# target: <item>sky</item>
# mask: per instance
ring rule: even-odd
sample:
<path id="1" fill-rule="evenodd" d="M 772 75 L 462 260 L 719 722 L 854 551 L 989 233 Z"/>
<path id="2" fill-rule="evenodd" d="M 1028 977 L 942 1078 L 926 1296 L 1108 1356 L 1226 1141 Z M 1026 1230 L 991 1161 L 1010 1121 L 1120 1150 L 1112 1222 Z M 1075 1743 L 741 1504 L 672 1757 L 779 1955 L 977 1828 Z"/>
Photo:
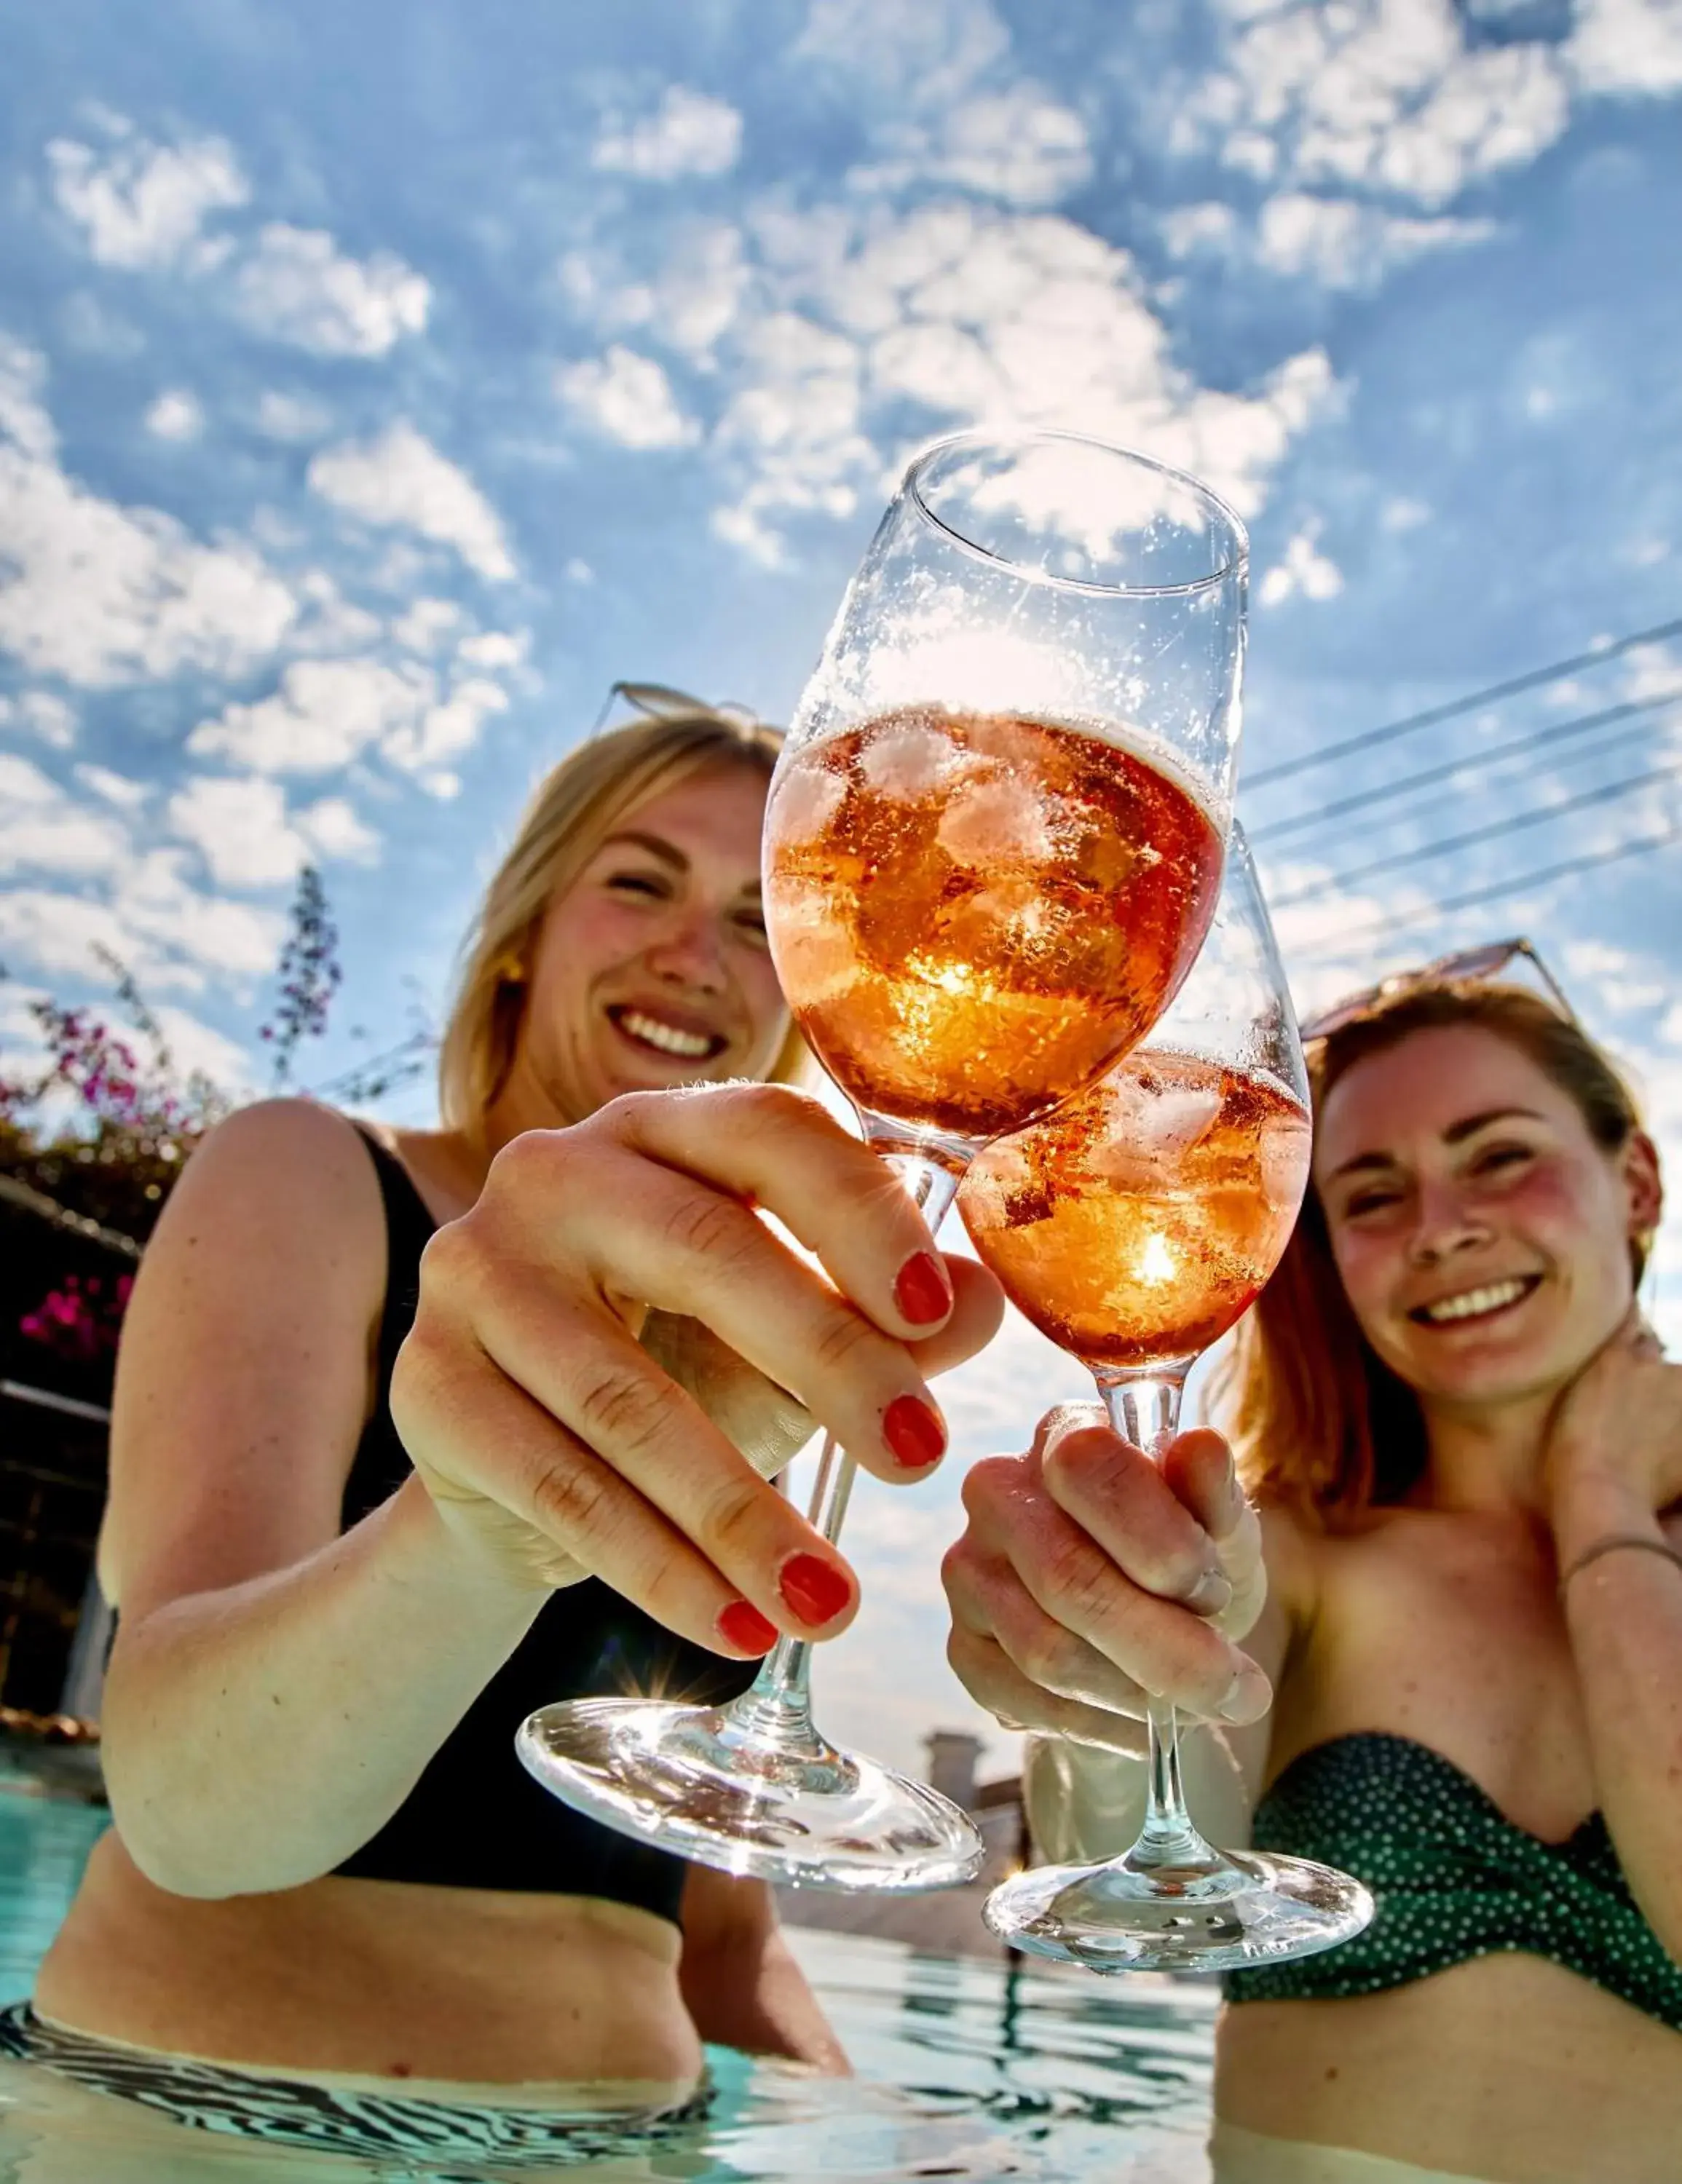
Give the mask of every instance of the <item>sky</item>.
<path id="1" fill-rule="evenodd" d="M 26 1054 L 31 996 L 99 997 L 101 946 L 128 964 L 181 1056 L 233 1087 L 264 1089 L 259 1024 L 298 868 L 319 864 L 342 935 L 346 988 L 302 1078 L 317 1084 L 441 1018 L 454 946 L 529 783 L 591 727 L 615 678 L 661 680 L 786 720 L 905 456 L 934 434 L 976 421 L 1055 422 L 1190 467 L 1234 501 L 1253 534 L 1251 625 L 1239 808 L 1253 831 L 1300 1006 L 1448 948 L 1527 932 L 1640 1082 L 1662 1144 L 1682 1160 L 1682 854 L 1609 855 L 1682 827 L 1682 641 L 1625 642 L 1682 616 L 1682 0 L 628 0 L 628 4 L 191 0 L 136 24 L 114 0 L 0 4 L 0 1056 Z M 1084 1377 L 1019 1324 L 945 1387 L 955 1453 L 927 1487 L 859 1493 L 846 1535 L 866 1586 L 855 1631 L 818 1658 L 821 1718 L 902 1764 L 930 1727 L 983 1726 L 946 1670 L 938 1572 L 966 1457 L 1022 1445 L 1038 1412 Z M 1579 669 L 1327 760 L 1328 748 L 1579 655 Z M 1677 1223 L 1661 1238 L 1655 1311 L 1682 1338 Z M 424 1082 L 386 1112 L 425 1119 Z"/>

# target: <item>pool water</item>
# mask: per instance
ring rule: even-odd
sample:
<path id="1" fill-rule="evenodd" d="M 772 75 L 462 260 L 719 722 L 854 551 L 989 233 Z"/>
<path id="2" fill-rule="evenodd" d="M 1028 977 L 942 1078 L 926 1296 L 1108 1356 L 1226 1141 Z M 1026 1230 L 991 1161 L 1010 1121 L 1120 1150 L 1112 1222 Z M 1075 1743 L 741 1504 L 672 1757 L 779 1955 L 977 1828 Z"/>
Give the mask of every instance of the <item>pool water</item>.
<path id="1" fill-rule="evenodd" d="M 886 2184 L 889 2179 L 1044 2180 L 1044 2184 L 1204 2184 L 1214 1998 L 1208 1988 L 1149 1976 L 1102 1981 L 1055 1968 L 921 1954 L 898 1942 L 791 1927 L 788 1935 L 855 2064 L 853 2081 L 826 2081 L 716 2051 L 718 2098 L 705 2123 L 553 2170 L 557 2175 L 677 2183 Z M 466 2184 L 498 2178 L 496 2169 L 374 2163 L 284 2153 L 188 2131 L 19 2065 L 0 2074 L 0 2184 Z M 81 1802 L 32 1796 L 0 1781 L 0 2003 L 25 1995 L 105 1816 Z"/>

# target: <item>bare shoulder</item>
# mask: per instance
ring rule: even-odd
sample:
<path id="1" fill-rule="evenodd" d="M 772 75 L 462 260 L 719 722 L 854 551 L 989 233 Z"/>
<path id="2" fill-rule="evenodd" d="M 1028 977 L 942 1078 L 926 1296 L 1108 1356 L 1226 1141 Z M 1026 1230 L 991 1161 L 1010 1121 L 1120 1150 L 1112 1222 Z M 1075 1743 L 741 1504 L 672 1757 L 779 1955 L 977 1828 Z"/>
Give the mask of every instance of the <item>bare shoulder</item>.
<path id="1" fill-rule="evenodd" d="M 183 1589 L 187 1568 L 200 1582 L 227 1581 L 294 1555 L 337 1529 L 337 1501 L 370 1403 L 371 1346 L 386 1279 L 384 1227 L 377 1180 L 365 1146 L 344 1117 L 310 1101 L 281 1099 L 241 1110 L 216 1127 L 189 1160 L 148 1245 L 125 1318 L 114 1400 L 110 1492 L 100 1546 L 100 1574 L 109 1596 L 131 1598 Z"/>

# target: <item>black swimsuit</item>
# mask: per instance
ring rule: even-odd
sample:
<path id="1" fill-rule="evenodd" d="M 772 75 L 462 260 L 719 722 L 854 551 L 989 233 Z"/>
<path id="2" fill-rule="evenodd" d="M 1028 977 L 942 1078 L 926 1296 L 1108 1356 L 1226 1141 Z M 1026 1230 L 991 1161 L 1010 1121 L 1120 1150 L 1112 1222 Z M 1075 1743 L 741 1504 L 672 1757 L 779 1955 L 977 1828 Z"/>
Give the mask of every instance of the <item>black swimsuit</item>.
<path id="1" fill-rule="evenodd" d="M 677 1637 L 594 1578 L 554 1593 L 517 1649 L 469 1708 L 395 1814 L 336 1871 L 361 1878 L 591 1897 L 639 1907 L 676 1923 L 688 1866 L 674 1854 L 643 1847 L 564 1807 L 524 1771 L 512 1740 L 524 1717 L 543 1705 L 572 1697 L 643 1691 L 716 1702 L 745 1691 L 758 1664 L 728 1661 Z M 396 1491 L 412 1468 L 391 1420 L 388 1401 L 393 1359 L 415 1316 L 420 1253 L 436 1226 L 400 1162 L 365 1133 L 385 1202 L 388 1242 L 387 1281 L 378 1340 L 376 1398 L 345 1486 L 342 1522 L 347 1529 Z"/>

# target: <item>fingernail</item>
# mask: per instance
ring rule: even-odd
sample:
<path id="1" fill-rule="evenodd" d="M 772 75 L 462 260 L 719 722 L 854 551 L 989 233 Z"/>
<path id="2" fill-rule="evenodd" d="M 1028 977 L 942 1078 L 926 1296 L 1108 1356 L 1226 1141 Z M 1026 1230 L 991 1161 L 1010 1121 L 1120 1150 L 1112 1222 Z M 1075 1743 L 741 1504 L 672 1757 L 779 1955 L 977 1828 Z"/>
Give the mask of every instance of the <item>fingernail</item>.
<path id="1" fill-rule="evenodd" d="M 1230 1603 L 1233 1595 L 1231 1584 L 1222 1569 L 1212 1568 L 1205 1572 L 1195 1588 L 1185 1596 L 1185 1604 L 1200 1615 L 1211 1616 L 1221 1613 Z"/>
<path id="2" fill-rule="evenodd" d="M 1223 1536 L 1237 1526 L 1248 1506 L 1247 1498 L 1235 1468 L 1229 1462 L 1222 1492 L 1221 1533 Z"/>
<path id="3" fill-rule="evenodd" d="M 905 1262 L 894 1283 L 894 1299 L 904 1318 L 916 1325 L 929 1325 L 944 1318 L 952 1306 L 953 1295 L 945 1269 L 933 1254 L 922 1251 Z"/>
<path id="4" fill-rule="evenodd" d="M 1271 1704 L 1272 1689 L 1262 1671 L 1250 1663 L 1238 1672 L 1217 1709 L 1219 1717 L 1239 1725 L 1259 1719 Z"/>
<path id="5" fill-rule="evenodd" d="M 744 1652 L 763 1656 L 776 1643 L 778 1635 L 776 1626 L 745 1600 L 731 1602 L 716 1618 L 716 1627 L 727 1643 Z"/>
<path id="6" fill-rule="evenodd" d="M 810 1552 L 795 1553 L 783 1565 L 778 1577 L 779 1591 L 793 1613 L 805 1623 L 816 1627 L 824 1626 L 841 1613 L 851 1599 L 851 1584 L 838 1567 Z"/>
<path id="7" fill-rule="evenodd" d="M 883 1436 L 897 1462 L 905 1468 L 925 1468 L 937 1462 L 944 1452 L 948 1442 L 944 1424 L 931 1406 L 917 1397 L 905 1394 L 889 1403 L 883 1415 Z"/>

